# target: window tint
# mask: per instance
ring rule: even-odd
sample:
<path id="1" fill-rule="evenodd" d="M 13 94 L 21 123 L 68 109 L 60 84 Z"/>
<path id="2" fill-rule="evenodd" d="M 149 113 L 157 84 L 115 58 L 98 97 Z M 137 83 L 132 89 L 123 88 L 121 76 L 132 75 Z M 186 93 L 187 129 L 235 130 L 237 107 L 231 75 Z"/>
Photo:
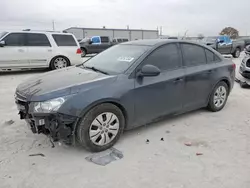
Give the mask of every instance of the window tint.
<path id="1" fill-rule="evenodd" d="M 52 36 L 54 39 L 58 47 L 59 46 L 77 46 L 77 44 L 72 35 L 65 35 L 57 34 L 53 34 Z"/>
<path id="2" fill-rule="evenodd" d="M 145 64 L 150 64 L 158 67 L 159 69 L 164 70 L 171 70 L 180 67 L 180 57 L 178 51 L 177 45 L 175 44 L 169 44 L 160 47 L 150 54 L 144 61 Z"/>
<path id="3" fill-rule="evenodd" d="M 129 40 L 127 39 L 123 39 L 123 42 L 127 42 Z"/>
<path id="4" fill-rule="evenodd" d="M 204 48 L 193 44 L 182 44 L 183 53 L 184 59 L 186 66 L 195 66 L 199 65 L 206 64 L 206 59 L 205 52 Z"/>
<path id="5" fill-rule="evenodd" d="M 12 33 L 8 35 L 3 39 L 5 41 L 5 45 L 8 46 L 24 46 L 24 34 L 22 33 Z"/>
<path id="6" fill-rule="evenodd" d="M 101 39 L 102 44 L 103 43 L 107 43 L 110 42 L 109 39 L 109 37 L 100 37 Z"/>
<path id="7" fill-rule="evenodd" d="M 117 42 L 120 42 L 118 43 L 122 42 L 122 39 L 117 39 Z"/>
<path id="8" fill-rule="evenodd" d="M 206 49 L 205 50 L 207 61 L 207 63 L 212 63 L 221 61 L 219 57 L 211 51 Z"/>
<path id="9" fill-rule="evenodd" d="M 44 34 L 40 34 L 31 33 L 27 34 L 27 46 L 51 46 L 49 41 L 46 35 Z"/>

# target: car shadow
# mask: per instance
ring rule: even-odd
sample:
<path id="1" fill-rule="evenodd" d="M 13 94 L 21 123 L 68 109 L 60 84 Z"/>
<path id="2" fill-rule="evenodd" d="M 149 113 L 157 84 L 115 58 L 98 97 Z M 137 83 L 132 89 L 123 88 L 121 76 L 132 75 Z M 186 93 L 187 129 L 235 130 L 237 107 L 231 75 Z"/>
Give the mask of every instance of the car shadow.
<path id="1" fill-rule="evenodd" d="M 42 73 L 50 71 L 49 69 L 44 68 L 42 69 L 33 69 L 25 70 L 9 71 L 0 71 L 0 76 L 9 75 L 18 75 L 27 74 L 38 73 Z"/>

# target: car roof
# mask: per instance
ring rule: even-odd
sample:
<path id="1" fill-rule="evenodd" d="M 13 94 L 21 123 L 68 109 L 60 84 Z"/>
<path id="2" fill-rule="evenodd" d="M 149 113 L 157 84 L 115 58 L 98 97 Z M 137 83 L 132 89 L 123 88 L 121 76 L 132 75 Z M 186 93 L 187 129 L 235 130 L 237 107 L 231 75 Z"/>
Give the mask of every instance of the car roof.
<path id="1" fill-rule="evenodd" d="M 134 45 L 151 46 L 156 46 L 165 44 L 175 42 L 181 42 L 193 44 L 200 45 L 199 43 L 187 40 L 170 39 L 146 39 L 144 40 L 136 40 L 123 43 L 120 45 Z M 203 44 L 202 46 L 204 46 Z"/>
<path id="2" fill-rule="evenodd" d="M 54 34 L 69 35 L 73 35 L 70 33 L 59 32 L 49 31 L 37 31 L 33 30 L 27 31 L 13 30 L 15 31 L 11 30 L 13 31 L 6 31 L 4 32 L 11 33 L 34 33 L 38 34 L 36 33 L 41 34 Z"/>

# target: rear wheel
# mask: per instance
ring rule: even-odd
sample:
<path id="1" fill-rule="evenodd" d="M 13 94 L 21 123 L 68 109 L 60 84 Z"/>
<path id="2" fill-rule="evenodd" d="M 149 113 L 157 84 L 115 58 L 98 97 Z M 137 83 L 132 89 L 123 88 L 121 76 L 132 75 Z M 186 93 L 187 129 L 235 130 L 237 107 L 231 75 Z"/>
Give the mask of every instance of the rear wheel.
<path id="1" fill-rule="evenodd" d="M 111 147 L 116 143 L 120 136 L 123 131 L 125 124 L 125 119 L 121 110 L 116 106 L 112 104 L 108 103 L 104 103 L 93 108 L 82 118 L 77 127 L 76 135 L 79 142 L 83 147 L 90 151 L 95 152 L 99 152 L 107 149 Z"/>
<path id="2" fill-rule="evenodd" d="M 243 88 L 247 88 L 248 86 L 249 85 L 244 82 L 240 81 L 239 82 L 239 83 L 242 89 Z"/>
<path id="3" fill-rule="evenodd" d="M 87 52 L 88 51 L 84 48 L 81 48 L 82 52 L 81 56 L 84 57 L 86 56 Z"/>
<path id="4" fill-rule="evenodd" d="M 234 58 L 238 58 L 240 55 L 240 51 L 241 53 L 240 48 L 236 48 L 235 52 L 232 54 Z"/>
<path id="5" fill-rule="evenodd" d="M 213 90 L 210 97 L 208 107 L 209 110 L 215 112 L 219 111 L 224 108 L 225 104 L 226 104 L 229 92 L 229 90 L 228 85 L 224 82 L 222 81 L 217 84 Z"/>
<path id="6" fill-rule="evenodd" d="M 69 60 L 64 57 L 60 56 L 53 58 L 51 62 L 50 66 L 52 70 L 64 68 L 68 66 L 69 66 L 70 62 L 69 64 Z"/>

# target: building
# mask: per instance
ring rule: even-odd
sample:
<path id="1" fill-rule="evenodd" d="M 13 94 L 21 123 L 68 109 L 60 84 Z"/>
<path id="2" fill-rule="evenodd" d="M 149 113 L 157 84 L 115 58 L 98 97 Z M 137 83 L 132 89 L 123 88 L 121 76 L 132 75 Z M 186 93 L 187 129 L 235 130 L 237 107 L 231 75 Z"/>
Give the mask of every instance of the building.
<path id="1" fill-rule="evenodd" d="M 65 29 L 64 32 L 73 33 L 78 40 L 82 39 L 86 37 L 97 36 L 106 36 L 110 37 L 111 41 L 114 38 L 125 38 L 130 40 L 143 39 L 154 39 L 158 38 L 158 30 L 149 30 L 129 29 L 118 29 L 98 28 L 88 28 L 70 27 L 72 28 Z"/>

